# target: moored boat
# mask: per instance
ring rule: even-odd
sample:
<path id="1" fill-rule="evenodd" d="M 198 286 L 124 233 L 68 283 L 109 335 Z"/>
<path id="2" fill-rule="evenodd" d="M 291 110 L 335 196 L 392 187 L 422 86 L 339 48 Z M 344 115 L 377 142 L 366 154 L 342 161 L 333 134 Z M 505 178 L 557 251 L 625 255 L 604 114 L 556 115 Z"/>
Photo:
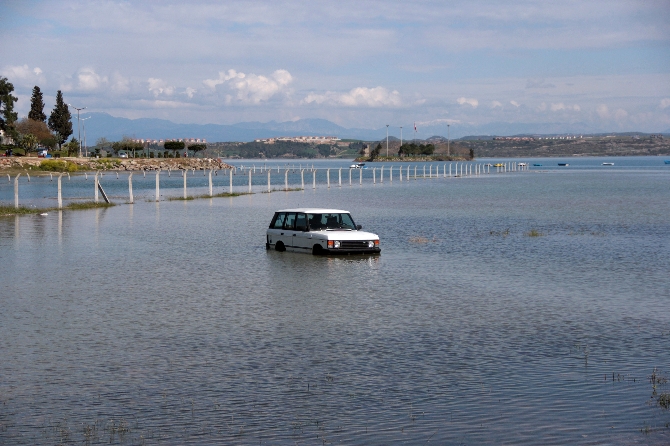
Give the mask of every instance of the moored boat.
<path id="1" fill-rule="evenodd" d="M 605 166 L 612 166 L 615 164 L 612 162 L 603 162 L 602 165 Z"/>
<path id="2" fill-rule="evenodd" d="M 559 166 L 565 167 L 570 165 L 567 163 L 558 163 L 558 167 Z"/>

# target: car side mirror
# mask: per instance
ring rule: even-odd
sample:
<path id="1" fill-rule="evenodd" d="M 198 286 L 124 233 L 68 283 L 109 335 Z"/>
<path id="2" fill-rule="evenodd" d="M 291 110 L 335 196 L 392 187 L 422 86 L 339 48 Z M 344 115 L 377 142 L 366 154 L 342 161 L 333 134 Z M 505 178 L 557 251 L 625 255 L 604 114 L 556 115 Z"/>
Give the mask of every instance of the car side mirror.
<path id="1" fill-rule="evenodd" d="M 363 229 L 362 228 L 362 225 L 356 225 L 356 229 L 359 230 Z"/>

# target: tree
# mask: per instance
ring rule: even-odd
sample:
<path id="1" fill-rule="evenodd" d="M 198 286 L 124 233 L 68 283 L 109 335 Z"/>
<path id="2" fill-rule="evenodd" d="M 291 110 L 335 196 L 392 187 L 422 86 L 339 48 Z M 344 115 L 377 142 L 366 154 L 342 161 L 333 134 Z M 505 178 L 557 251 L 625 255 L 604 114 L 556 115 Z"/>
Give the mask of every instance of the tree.
<path id="1" fill-rule="evenodd" d="M 57 140 L 60 147 L 73 132 L 71 119 L 71 115 L 67 106 L 63 100 L 62 92 L 58 90 L 56 98 L 56 104 L 48 120 L 48 126 L 53 132 L 57 134 Z"/>
<path id="2" fill-rule="evenodd" d="M 38 121 L 27 118 L 23 118 L 14 125 L 18 133 L 24 136 L 31 135 L 35 137 L 40 144 L 47 147 L 53 147 L 56 143 L 55 139 L 56 139 L 47 126 L 43 121 Z"/>
<path id="3" fill-rule="evenodd" d="M 31 100 L 31 108 L 29 113 L 28 118 L 35 121 L 46 122 L 47 118 L 43 111 L 44 109 L 43 95 L 39 87 L 35 86 L 33 89 Z"/>
<path id="4" fill-rule="evenodd" d="M 381 143 L 378 143 L 374 150 L 371 151 L 369 161 L 374 161 L 375 158 L 378 157 L 382 149 Z"/>
<path id="5" fill-rule="evenodd" d="M 142 143 L 132 141 L 129 137 L 125 137 L 120 141 L 112 143 L 112 148 L 117 155 L 120 151 L 124 151 L 127 153 L 132 153 L 134 159 L 136 150 L 143 150 L 144 147 Z"/>
<path id="6" fill-rule="evenodd" d="M 18 117 L 18 114 L 14 110 L 14 103 L 19 99 L 11 94 L 14 90 L 14 86 L 4 77 L 0 77 L 0 130 L 2 130 L 8 135 L 12 137 L 17 136 L 14 126 L 14 124 Z"/>
<path id="7" fill-rule="evenodd" d="M 174 151 L 174 155 L 176 156 L 176 153 L 184 149 L 185 145 L 184 142 L 178 141 L 166 141 L 164 144 L 164 149 L 170 151 L 170 150 Z"/>
<path id="8" fill-rule="evenodd" d="M 27 153 L 32 151 L 36 151 L 39 142 L 36 136 L 29 134 L 20 134 L 17 138 L 16 143 L 19 147 L 24 149 Z"/>
<path id="9" fill-rule="evenodd" d="M 473 160 L 474 158 L 474 150 L 475 149 L 471 148 L 469 150 L 469 156 L 470 160 Z"/>
<path id="10" fill-rule="evenodd" d="M 66 144 L 62 145 L 62 150 L 66 150 L 68 152 L 68 156 L 77 155 L 79 151 L 80 145 L 79 141 L 75 138 L 73 138 Z"/>
<path id="11" fill-rule="evenodd" d="M 194 158 L 199 150 L 200 151 L 207 149 L 205 148 L 207 148 L 205 144 L 193 144 L 187 147 L 189 148 L 186 149 L 193 151 L 194 153 Z"/>

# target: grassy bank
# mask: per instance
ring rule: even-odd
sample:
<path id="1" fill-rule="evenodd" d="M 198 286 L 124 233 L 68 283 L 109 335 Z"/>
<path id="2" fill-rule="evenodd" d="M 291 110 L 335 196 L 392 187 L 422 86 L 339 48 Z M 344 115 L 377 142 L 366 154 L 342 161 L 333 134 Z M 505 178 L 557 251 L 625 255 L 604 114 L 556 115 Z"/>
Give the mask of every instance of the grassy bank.
<path id="1" fill-rule="evenodd" d="M 22 215 L 39 214 L 52 211 L 58 211 L 58 207 L 38 208 L 30 208 L 22 206 L 15 208 L 14 206 L 0 205 L 0 217 Z M 88 202 L 76 202 L 63 206 L 62 210 L 82 210 L 98 208 L 106 208 L 116 206 L 112 203 L 95 202 L 92 201 Z"/>

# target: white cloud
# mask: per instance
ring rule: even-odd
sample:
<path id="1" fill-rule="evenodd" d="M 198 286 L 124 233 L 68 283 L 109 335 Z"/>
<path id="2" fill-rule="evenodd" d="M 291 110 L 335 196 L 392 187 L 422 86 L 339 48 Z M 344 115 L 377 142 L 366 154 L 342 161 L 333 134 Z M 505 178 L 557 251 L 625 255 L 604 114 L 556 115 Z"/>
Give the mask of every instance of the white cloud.
<path id="1" fill-rule="evenodd" d="M 43 71 L 38 67 L 31 69 L 27 64 L 20 66 L 8 66 L 3 68 L 0 72 L 3 76 L 7 77 L 10 82 L 15 83 L 13 82 L 27 84 L 37 82 L 44 82 Z"/>
<path id="2" fill-rule="evenodd" d="M 189 99 L 193 98 L 194 93 L 198 92 L 197 91 L 196 89 L 189 87 L 188 86 L 185 90 L 184 94 L 186 94 Z"/>
<path id="3" fill-rule="evenodd" d="M 537 108 L 538 111 L 544 111 L 548 108 L 547 107 L 546 103 L 542 102 Z"/>
<path id="4" fill-rule="evenodd" d="M 659 107 L 662 109 L 664 109 L 670 107 L 670 98 L 665 98 L 661 100 L 660 103 Z"/>
<path id="5" fill-rule="evenodd" d="M 625 120 L 628 116 L 628 114 L 625 110 L 621 109 L 617 109 L 615 113 L 614 114 L 614 119 L 617 121 L 621 121 Z"/>
<path id="6" fill-rule="evenodd" d="M 552 103 L 550 106 L 551 111 L 556 111 L 565 110 L 569 111 L 571 110 L 576 111 L 580 111 L 581 107 L 578 105 L 565 105 L 565 104 L 561 102 L 562 103 Z"/>
<path id="7" fill-rule="evenodd" d="M 609 118 L 609 110 L 607 106 L 603 104 L 602 104 L 597 107 L 596 111 L 600 118 L 605 119 Z"/>
<path id="8" fill-rule="evenodd" d="M 157 78 L 148 78 L 148 84 L 149 84 L 148 88 L 154 95 L 156 97 L 162 94 L 169 96 L 173 94 L 175 90 L 175 86 L 169 86 L 167 82 L 161 79 Z"/>
<path id="9" fill-rule="evenodd" d="M 379 86 L 374 88 L 362 87 L 355 88 L 346 93 L 328 92 L 322 94 L 310 93 L 301 101 L 306 104 L 322 104 L 327 103 L 355 107 L 359 106 L 368 107 L 397 107 L 402 105 L 402 100 L 400 94 L 397 90 L 390 91 L 383 87 Z"/>
<path id="10" fill-rule="evenodd" d="M 499 107 L 502 108 L 502 103 L 498 101 L 492 101 L 491 108 L 495 108 Z"/>
<path id="11" fill-rule="evenodd" d="M 218 85 L 225 85 L 234 92 L 237 100 L 244 103 L 255 104 L 268 100 L 278 93 L 285 89 L 293 80 L 292 75 L 286 70 L 281 69 L 276 71 L 270 76 L 257 75 L 252 73 L 247 74 L 231 69 L 226 72 L 220 71 L 217 79 L 206 79 L 202 83 L 211 90 L 216 90 Z M 233 101 L 233 95 L 226 95 L 226 102 L 229 103 Z"/>
<path id="12" fill-rule="evenodd" d="M 89 91 L 96 90 L 104 84 L 108 84 L 108 78 L 105 76 L 101 76 L 96 73 L 92 68 L 83 68 L 78 71 L 76 76 L 78 81 L 77 88 L 80 90 Z"/>
<path id="13" fill-rule="evenodd" d="M 118 72 L 112 75 L 111 86 L 112 91 L 119 93 L 127 93 L 130 89 L 130 83 L 128 79 L 124 77 Z"/>
<path id="14" fill-rule="evenodd" d="M 245 73 L 239 73 L 235 70 L 229 69 L 227 73 L 222 71 L 218 73 L 220 76 L 216 79 L 207 79 L 203 81 L 203 84 L 213 90 L 215 90 L 216 86 L 224 83 L 229 80 L 237 78 L 242 79 L 245 77 Z"/>
<path id="15" fill-rule="evenodd" d="M 260 75 L 250 74 L 231 82 L 231 87 L 237 91 L 237 98 L 240 102 L 257 104 L 263 101 L 266 101 L 279 92 L 292 81 L 292 77 L 288 71 L 284 70 L 278 70 L 273 73 L 272 78 Z"/>
<path id="16" fill-rule="evenodd" d="M 516 107 L 519 107 L 521 104 L 514 100 L 512 100 L 511 99 L 510 104 Z"/>
<path id="17" fill-rule="evenodd" d="M 477 108 L 479 103 L 478 104 L 478 100 L 474 98 L 469 98 L 461 97 L 457 99 L 457 102 L 461 105 L 467 104 L 473 107 L 473 108 Z"/>

